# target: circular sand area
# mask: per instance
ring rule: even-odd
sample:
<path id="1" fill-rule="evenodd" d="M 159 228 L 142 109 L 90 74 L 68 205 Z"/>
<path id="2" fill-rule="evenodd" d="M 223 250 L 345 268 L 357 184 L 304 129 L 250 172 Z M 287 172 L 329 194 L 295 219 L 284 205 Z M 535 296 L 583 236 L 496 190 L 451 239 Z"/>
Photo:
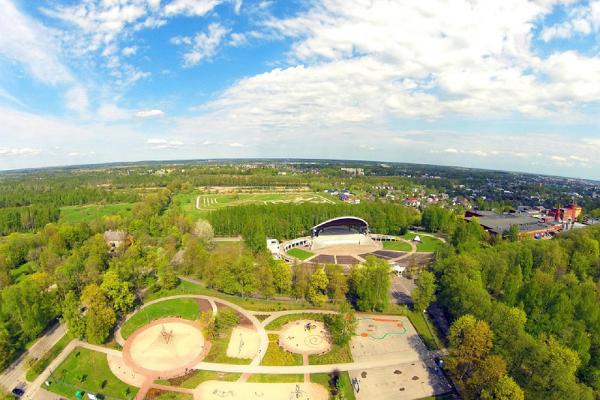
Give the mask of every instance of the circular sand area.
<path id="1" fill-rule="evenodd" d="M 133 333 L 127 341 L 124 350 L 125 361 L 131 363 L 133 368 L 145 372 L 154 372 L 166 375 L 170 372 L 176 373 L 180 370 L 193 367 L 203 358 L 205 343 L 204 338 L 198 326 L 194 322 L 176 318 L 167 318 L 154 321 Z"/>
<path id="2" fill-rule="evenodd" d="M 303 354 L 320 354 L 328 352 L 331 348 L 331 343 L 328 332 L 322 322 L 311 320 L 297 320 L 290 322 L 283 326 L 280 332 L 279 341 L 280 346 L 286 350 L 294 353 Z"/>

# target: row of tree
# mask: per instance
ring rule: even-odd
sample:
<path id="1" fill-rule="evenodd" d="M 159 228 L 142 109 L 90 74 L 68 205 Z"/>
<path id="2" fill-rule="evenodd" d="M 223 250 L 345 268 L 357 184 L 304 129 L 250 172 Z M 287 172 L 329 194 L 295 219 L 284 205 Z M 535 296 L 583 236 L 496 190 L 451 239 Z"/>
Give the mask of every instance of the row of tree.
<path id="1" fill-rule="evenodd" d="M 397 234 L 408 226 L 418 223 L 419 215 L 417 211 L 411 208 L 402 207 L 394 204 L 377 203 L 353 205 L 345 204 L 319 204 L 303 203 L 305 204 L 252 205 L 222 208 L 210 213 L 207 217 L 213 227 L 216 234 L 225 236 L 242 235 L 251 249 L 256 252 L 264 249 L 266 236 L 281 239 L 289 239 L 303 235 L 308 235 L 312 227 L 322 222 L 335 217 L 351 215 L 363 218 L 368 222 L 373 232 L 384 234 Z"/>

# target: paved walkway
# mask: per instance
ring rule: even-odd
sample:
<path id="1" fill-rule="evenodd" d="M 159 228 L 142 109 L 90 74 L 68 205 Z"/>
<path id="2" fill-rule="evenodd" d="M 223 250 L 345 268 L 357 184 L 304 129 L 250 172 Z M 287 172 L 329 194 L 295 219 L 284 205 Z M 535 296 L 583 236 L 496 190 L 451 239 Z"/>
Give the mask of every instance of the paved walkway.
<path id="1" fill-rule="evenodd" d="M 46 331 L 37 341 L 14 362 L 0 374 L 0 385 L 9 391 L 17 385 L 26 384 L 26 380 L 25 376 L 28 369 L 27 361 L 31 358 L 39 359 L 41 357 L 55 344 L 64 336 L 66 329 L 64 325 L 57 323 Z"/>
<path id="2" fill-rule="evenodd" d="M 339 364 L 288 366 L 264 366 L 260 364 L 267 351 L 269 343 L 267 332 L 265 328 L 269 323 L 282 316 L 306 313 L 330 314 L 336 311 L 315 309 L 278 311 L 261 314 L 269 314 L 269 317 L 260 322 L 252 312 L 226 300 L 200 295 L 178 295 L 159 299 L 146 303 L 141 309 L 159 302 L 182 298 L 195 298 L 208 300 L 216 313 L 216 304 L 220 303 L 237 311 L 252 323 L 260 336 L 260 349 L 249 365 L 227 364 L 200 362 L 194 366 L 195 369 L 227 373 L 239 373 L 246 378 L 253 374 L 265 374 L 276 375 L 297 374 L 304 375 L 305 380 L 309 379 L 309 375 L 315 373 L 330 373 L 336 371 L 345 371 L 364 370 L 374 368 L 388 367 L 406 362 L 405 357 L 401 355 L 383 359 L 379 358 L 356 362 Z M 51 374 L 66 358 L 76 347 L 80 347 L 104 353 L 110 355 L 122 356 L 122 352 L 105 347 L 94 345 L 77 340 L 72 340 L 58 356 L 51 362 L 49 366 L 29 387 L 23 399 L 49 398 L 41 386 Z M 167 389 L 167 387 L 158 387 L 150 378 L 142 386 L 137 398 L 141 399 L 150 388 Z M 193 393 L 193 391 L 179 388 L 168 387 L 169 390 L 185 393 Z M 115 334 L 118 343 L 125 343 L 120 333 L 120 328 Z M 428 359 L 432 358 L 433 354 L 429 353 L 424 357 Z M 357 314 L 359 317 L 366 314 Z"/>

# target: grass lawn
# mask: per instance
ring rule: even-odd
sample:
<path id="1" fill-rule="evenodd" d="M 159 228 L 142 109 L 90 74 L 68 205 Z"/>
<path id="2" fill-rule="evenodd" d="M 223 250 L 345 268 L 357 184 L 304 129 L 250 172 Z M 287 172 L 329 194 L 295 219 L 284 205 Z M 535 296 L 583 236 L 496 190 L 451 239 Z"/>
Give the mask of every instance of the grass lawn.
<path id="1" fill-rule="evenodd" d="M 188 393 L 171 392 L 161 391 L 154 389 L 150 389 L 145 398 L 145 399 L 160 400 L 193 400 L 193 395 Z"/>
<path id="2" fill-rule="evenodd" d="M 410 244 L 407 243 L 402 241 L 385 241 L 384 240 L 383 245 L 384 250 L 390 250 L 397 251 L 410 252 L 411 248 Z"/>
<path id="3" fill-rule="evenodd" d="M 242 255 L 246 249 L 244 241 L 216 241 L 214 243 L 214 247 L 211 251 L 211 253 L 218 254 L 236 255 L 237 256 Z"/>
<path id="4" fill-rule="evenodd" d="M 340 202 L 337 198 L 323 195 L 319 193 L 309 192 L 258 192 L 252 193 L 210 194 L 195 192 L 177 194 L 173 200 L 173 204 L 181 208 L 185 213 L 193 218 L 205 218 L 207 214 L 214 210 L 225 207 L 256 204 L 262 204 L 266 205 L 270 204 L 287 203 L 299 204 L 300 203 L 321 203 L 336 204 Z M 198 208 L 196 208 L 196 203 L 199 196 Z"/>
<path id="5" fill-rule="evenodd" d="M 246 365 L 251 363 L 252 359 L 244 359 L 228 357 L 226 353 L 227 353 L 227 348 L 230 340 L 233 327 L 227 331 L 222 332 L 219 337 L 211 341 L 211 347 L 209 353 L 203 361 L 209 362 L 220 363 L 234 364 L 241 365 Z"/>
<path id="6" fill-rule="evenodd" d="M 333 399 L 333 393 L 332 380 L 332 375 L 324 373 L 320 373 L 318 374 L 310 374 L 310 381 L 326 387 L 330 394 L 328 398 Z M 354 392 L 348 372 L 340 372 L 339 379 L 343 381 L 343 387 L 344 399 L 349 400 L 355 400 L 356 398 Z"/>
<path id="7" fill-rule="evenodd" d="M 299 313 L 295 314 L 285 315 L 275 319 L 266 326 L 265 329 L 275 331 L 280 330 L 287 322 L 305 319 L 320 321 L 324 321 L 324 314 L 308 313 Z"/>
<path id="8" fill-rule="evenodd" d="M 75 399 L 74 395 L 77 390 L 81 390 L 91 393 L 101 393 L 105 395 L 107 400 L 116 399 L 133 399 L 139 389 L 126 384 L 113 375 L 109 368 L 106 354 L 81 348 L 76 348 L 69 355 L 64 362 L 59 365 L 49 380 L 51 383 L 50 387 L 43 387 L 54 393 L 70 399 Z"/>
<path id="9" fill-rule="evenodd" d="M 429 236 L 425 236 L 425 235 L 412 232 L 409 232 L 402 236 L 400 236 L 404 239 L 409 240 L 413 240 L 417 235 L 420 236 L 421 243 L 417 243 L 417 252 L 434 252 L 438 249 L 443 246 L 444 243 L 440 240 L 436 238 Z"/>
<path id="10" fill-rule="evenodd" d="M 71 337 L 67 334 L 66 334 L 55 344 L 39 359 L 33 364 L 31 368 L 27 371 L 26 376 L 27 381 L 32 382 L 43 372 L 46 368 L 62 351 L 68 344 L 71 340 Z"/>
<path id="11" fill-rule="evenodd" d="M 176 378 L 169 380 L 157 380 L 155 383 L 164 385 L 181 387 L 190 389 L 194 389 L 202 383 L 209 380 L 226 381 L 231 382 L 236 381 L 240 378 L 241 374 L 237 373 L 221 373 L 213 371 L 200 370 L 196 370 L 182 377 Z"/>
<path id="12" fill-rule="evenodd" d="M 269 334 L 269 345 L 267 350 L 261 363 L 261 365 L 276 366 L 299 366 L 303 364 L 302 357 L 300 354 L 291 353 L 286 351 L 279 346 L 278 341 L 279 335 L 275 334 Z"/>
<path id="13" fill-rule="evenodd" d="M 440 335 L 437 331 L 434 325 L 424 313 L 411 310 L 404 305 L 392 304 L 384 310 L 384 314 L 397 315 L 403 315 L 409 318 L 410 321 L 425 344 L 430 350 L 438 350 L 444 348 L 444 345 Z"/>
<path id="14" fill-rule="evenodd" d="M 298 248 L 293 248 L 289 250 L 286 253 L 300 260 L 305 260 L 313 256 L 315 254 L 308 251 Z"/>
<path id="15" fill-rule="evenodd" d="M 345 363 L 349 363 L 353 361 L 349 345 L 343 346 L 339 346 L 333 343 L 330 351 L 322 355 L 309 355 L 309 364 L 312 365 L 334 364 Z"/>
<path id="16" fill-rule="evenodd" d="M 301 374 L 284 375 L 276 374 L 268 375 L 270 374 L 256 374 L 249 377 L 248 382 L 261 383 L 294 383 L 303 382 L 304 376 Z"/>
<path id="17" fill-rule="evenodd" d="M 163 290 L 152 293 L 148 293 L 144 300 L 145 302 L 164 297 L 183 294 L 198 294 L 211 296 L 227 300 L 248 310 L 259 311 L 276 311 L 300 309 L 317 308 L 306 301 L 302 300 L 279 301 L 251 298 L 243 298 L 238 296 L 228 295 L 201 285 L 185 281 L 181 281 L 176 288 L 169 290 Z M 335 309 L 336 305 L 328 303 L 319 308 L 328 309 Z"/>
<path id="18" fill-rule="evenodd" d="M 117 215 L 125 216 L 130 213 L 133 207 L 133 203 L 118 203 L 116 204 L 108 204 L 104 205 L 96 204 L 80 206 L 72 206 L 62 207 L 60 213 L 60 218 L 62 222 L 72 223 L 83 222 L 89 222 L 104 216 Z"/>
<path id="19" fill-rule="evenodd" d="M 121 333 L 125 340 L 136 330 L 142 326 L 154 320 L 164 317 L 179 317 L 190 320 L 196 320 L 199 316 L 200 310 L 196 299 L 188 298 L 176 299 L 168 300 L 151 305 L 140 310 L 122 326 Z"/>

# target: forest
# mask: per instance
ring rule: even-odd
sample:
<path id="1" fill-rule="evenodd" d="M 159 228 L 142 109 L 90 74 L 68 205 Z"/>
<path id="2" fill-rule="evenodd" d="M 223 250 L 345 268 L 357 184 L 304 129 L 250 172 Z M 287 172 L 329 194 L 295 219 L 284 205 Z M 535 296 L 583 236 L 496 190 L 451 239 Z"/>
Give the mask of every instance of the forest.
<path id="1" fill-rule="evenodd" d="M 433 267 L 437 284 L 437 299 L 454 322 L 455 335 L 453 343 L 451 330 L 451 357 L 449 365 L 453 371 L 455 380 L 463 390 L 467 398 L 482 398 L 482 387 L 490 384 L 491 376 L 504 369 L 522 388 L 527 399 L 594 399 L 600 394 L 600 264 L 599 252 L 600 227 L 592 227 L 563 234 L 553 241 L 522 240 L 497 242 L 492 245 L 485 232 L 477 229 L 468 229 L 459 222 L 451 240 L 454 245 L 441 251 Z M 471 325 L 473 343 L 467 340 L 465 325 Z M 490 376 L 482 381 L 480 370 L 488 371 Z M 461 352 L 461 346 L 468 342 L 470 350 Z"/>

